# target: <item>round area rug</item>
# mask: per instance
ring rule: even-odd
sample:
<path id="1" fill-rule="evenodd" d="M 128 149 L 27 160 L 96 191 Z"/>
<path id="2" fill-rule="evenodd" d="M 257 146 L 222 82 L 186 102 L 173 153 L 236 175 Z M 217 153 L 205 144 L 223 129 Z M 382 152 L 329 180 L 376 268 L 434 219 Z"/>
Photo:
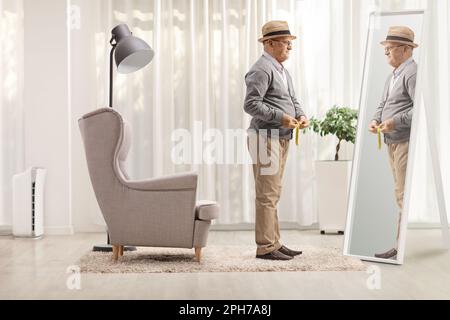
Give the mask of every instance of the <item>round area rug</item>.
<path id="1" fill-rule="evenodd" d="M 304 253 L 288 261 L 270 261 L 255 258 L 255 246 L 208 246 L 202 250 L 202 260 L 200 264 L 194 260 L 194 249 L 148 248 L 140 247 L 134 252 L 126 252 L 116 263 L 112 259 L 112 253 L 90 252 L 83 256 L 78 263 L 82 273 L 191 273 L 214 272 L 285 272 L 308 271 L 365 271 L 367 267 L 358 259 L 343 256 L 341 248 L 322 248 L 302 246 L 292 246 L 292 248 L 299 248 Z"/>

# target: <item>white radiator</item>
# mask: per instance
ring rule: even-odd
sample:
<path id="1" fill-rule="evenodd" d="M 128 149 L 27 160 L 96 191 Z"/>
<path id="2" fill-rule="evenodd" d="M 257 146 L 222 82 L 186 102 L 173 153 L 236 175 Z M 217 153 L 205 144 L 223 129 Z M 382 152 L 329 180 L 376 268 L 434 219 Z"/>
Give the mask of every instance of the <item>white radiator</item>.
<path id="1" fill-rule="evenodd" d="M 46 174 L 46 169 L 33 167 L 23 173 L 15 175 L 13 178 L 13 235 L 16 237 L 29 237 L 36 238 L 41 237 L 44 233 L 44 190 Z"/>

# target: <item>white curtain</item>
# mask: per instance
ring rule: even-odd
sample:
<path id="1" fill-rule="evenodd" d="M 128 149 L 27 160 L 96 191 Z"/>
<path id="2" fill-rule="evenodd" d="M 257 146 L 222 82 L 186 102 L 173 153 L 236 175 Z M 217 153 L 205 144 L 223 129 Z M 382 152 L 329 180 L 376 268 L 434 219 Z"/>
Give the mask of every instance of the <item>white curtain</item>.
<path id="1" fill-rule="evenodd" d="M 262 53 L 262 46 L 257 42 L 263 23 L 272 19 L 289 20 L 292 31 L 301 37 L 302 27 L 296 17 L 302 13 L 303 1 L 210 0 L 196 1 L 164 0 L 144 1 L 134 0 L 122 1 L 102 1 L 97 3 L 104 14 L 92 36 L 98 41 L 97 54 L 100 58 L 98 79 L 90 79 L 103 84 L 103 88 L 99 90 L 98 105 L 106 105 L 106 84 L 107 64 L 105 60 L 109 49 L 106 45 L 112 26 L 121 23 L 127 23 L 135 35 L 148 41 L 155 50 L 156 55 L 151 65 L 138 73 L 126 76 L 116 75 L 114 105 L 132 125 L 134 136 L 129 165 L 130 175 L 134 178 L 152 177 L 189 170 L 199 171 L 199 198 L 217 200 L 221 205 L 221 217 L 219 223 L 227 224 L 250 223 L 254 221 L 254 194 L 253 175 L 250 165 L 236 164 L 208 164 L 197 162 L 191 165 L 175 165 L 171 158 L 173 143 L 170 136 L 175 129 L 185 128 L 192 134 L 195 149 L 208 147 L 208 141 L 200 140 L 207 129 L 216 129 L 225 136 L 227 130 L 247 130 L 250 119 L 243 111 L 245 88 L 244 75 Z M 301 148 L 293 148 L 288 164 L 283 196 L 280 205 L 280 217 L 282 221 L 310 225 L 316 221 L 314 191 L 314 145 L 310 135 L 303 137 Z M 305 79 L 302 70 L 304 62 L 303 45 L 300 41 L 288 66 L 293 75 L 299 96 L 306 95 Z M 247 156 L 245 136 L 234 138 L 234 148 L 231 139 L 224 139 L 226 147 L 218 152 L 225 156 L 236 153 Z M 304 101 L 305 110 L 311 112 L 308 102 Z"/>
<path id="2" fill-rule="evenodd" d="M 431 132 L 438 141 L 446 198 L 449 207 L 450 170 L 446 164 L 450 161 L 449 126 L 449 60 L 450 8 L 447 0 L 209 0 L 72 0 L 71 4 L 89 5 L 92 10 L 81 12 L 81 27 L 87 35 L 89 46 L 80 48 L 78 53 L 72 52 L 72 58 L 89 60 L 85 81 L 95 93 L 87 108 L 107 105 L 108 44 L 111 28 L 118 23 L 127 23 L 136 35 L 148 41 L 156 51 L 156 58 L 148 68 L 129 76 L 116 75 L 115 104 L 133 126 L 134 137 L 129 169 L 134 178 L 152 177 L 192 169 L 200 171 L 199 198 L 218 200 L 222 206 L 221 223 L 253 222 L 253 177 L 248 165 L 175 165 L 171 160 L 171 133 L 179 127 L 192 131 L 201 123 L 202 129 L 216 128 L 223 132 L 227 129 L 245 129 L 250 121 L 241 108 L 245 92 L 244 75 L 263 50 L 257 42 L 261 26 L 270 19 L 287 19 L 293 32 L 299 36 L 287 66 L 293 75 L 297 93 L 308 115 L 321 117 L 334 104 L 357 108 L 368 18 L 370 11 L 388 11 L 428 9 L 431 23 L 426 33 L 428 50 L 426 74 L 428 86 L 422 88 L 432 100 L 425 103 L 436 124 L 435 128 L 420 131 L 413 175 L 413 192 L 410 222 L 437 222 L 439 218 L 435 204 L 431 164 L 428 152 L 427 132 Z M 0 225 L 11 225 L 11 177 L 24 169 L 23 112 L 23 0 L 0 0 Z M 335 139 L 319 139 L 312 134 L 301 137 L 301 148 L 291 147 L 280 210 L 280 220 L 307 225 L 316 222 L 315 204 L 314 173 L 314 159 L 332 159 Z M 347 145 L 343 151 L 344 158 L 351 159 L 352 147 Z"/>
<path id="3" fill-rule="evenodd" d="M 23 23 L 22 0 L 0 0 L 0 226 L 11 226 L 12 222 L 12 179 L 13 175 L 23 170 L 24 147 L 23 134 Z"/>
<path id="4" fill-rule="evenodd" d="M 134 137 L 129 162 L 129 172 L 133 178 L 153 177 L 188 170 L 197 170 L 199 174 L 199 197 L 219 201 L 223 209 L 219 223 L 230 224 L 254 222 L 254 197 L 252 172 L 249 165 L 208 164 L 175 165 L 170 157 L 173 143 L 170 136 L 175 129 L 185 128 L 195 137 L 199 131 L 200 141 L 195 140 L 194 149 L 206 145 L 200 138 L 207 129 L 217 129 L 224 134 L 227 129 L 247 129 L 250 120 L 242 109 L 245 92 L 244 75 L 263 51 L 257 40 L 264 22 L 274 19 L 288 20 L 293 33 L 299 35 L 287 67 L 293 76 L 297 94 L 308 115 L 322 117 L 331 106 L 336 105 L 358 108 L 369 13 L 373 11 L 391 11 L 424 9 L 428 6 L 433 18 L 438 19 L 429 35 L 435 39 L 432 49 L 444 63 L 434 67 L 433 72 L 440 77 L 439 88 L 429 88 L 436 91 L 436 108 L 440 108 L 441 121 L 448 121 L 448 7 L 446 0 L 245 0 L 101 0 L 93 2 L 89 1 L 96 23 L 89 23 L 89 42 L 96 47 L 91 59 L 97 74 L 86 79 L 96 91 L 95 106 L 107 106 L 109 37 L 112 27 L 120 23 L 127 23 L 135 35 L 144 39 L 155 49 L 156 55 L 150 66 L 132 75 L 115 75 L 115 106 L 132 125 Z M 316 204 L 314 160 L 332 159 L 336 142 L 334 138 L 320 139 L 311 133 L 301 137 L 301 147 L 292 146 L 288 162 L 279 214 L 282 221 L 310 225 L 316 222 Z M 415 184 L 424 189 L 414 199 L 417 208 L 428 206 L 430 176 L 419 170 L 414 170 Z M 432 212 L 416 209 L 410 213 L 410 221 L 436 221 Z M 423 157 L 423 151 L 416 162 L 418 168 L 429 166 L 430 160 Z M 344 145 L 343 159 L 351 159 L 353 150 L 351 145 Z M 448 135 L 448 125 L 441 125 L 436 134 L 445 139 Z M 238 148 L 246 154 L 245 141 L 238 139 Z M 449 153 L 441 153 L 442 160 L 448 163 Z M 229 147 L 221 151 L 229 155 L 233 150 Z M 88 0 L 72 0 L 74 5 Z"/>
<path id="5" fill-rule="evenodd" d="M 450 122 L 450 29 L 449 21 L 450 13 L 450 3 L 445 0 L 427 1 L 428 16 L 426 20 L 424 44 L 426 48 L 426 54 L 421 60 L 421 66 L 419 66 L 419 80 L 421 84 L 420 89 L 417 94 L 420 103 L 416 106 L 420 108 L 420 118 L 418 124 L 417 150 L 414 156 L 414 168 L 412 178 L 410 221 L 420 223 L 438 223 L 440 219 L 437 202 L 435 184 L 433 173 L 432 160 L 430 154 L 430 137 L 436 144 L 442 177 L 447 213 L 450 209 L 450 169 L 448 165 L 450 161 L 450 130 L 449 126 Z M 427 126 L 426 116 L 429 121 L 432 125 Z"/>

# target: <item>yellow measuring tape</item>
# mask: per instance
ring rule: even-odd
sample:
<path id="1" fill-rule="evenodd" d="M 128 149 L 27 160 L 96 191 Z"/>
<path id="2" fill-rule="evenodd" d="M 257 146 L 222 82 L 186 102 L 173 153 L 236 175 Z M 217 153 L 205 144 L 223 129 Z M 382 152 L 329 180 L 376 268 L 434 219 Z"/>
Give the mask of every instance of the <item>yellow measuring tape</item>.
<path id="1" fill-rule="evenodd" d="M 382 148 L 382 141 L 381 134 L 381 130 L 379 127 L 377 131 L 378 133 L 378 149 L 381 150 Z"/>
<path id="2" fill-rule="evenodd" d="M 296 130 L 295 136 L 296 135 L 295 141 L 297 146 L 299 145 L 299 137 L 300 125 L 297 125 Z"/>

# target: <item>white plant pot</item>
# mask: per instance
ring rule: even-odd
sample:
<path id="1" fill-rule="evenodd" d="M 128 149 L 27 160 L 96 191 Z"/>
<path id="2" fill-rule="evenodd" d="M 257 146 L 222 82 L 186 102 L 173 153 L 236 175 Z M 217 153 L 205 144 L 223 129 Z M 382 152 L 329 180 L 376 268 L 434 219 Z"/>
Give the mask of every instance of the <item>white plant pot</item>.
<path id="1" fill-rule="evenodd" d="M 316 161 L 317 188 L 318 204 L 318 214 L 319 226 L 322 234 L 329 233 L 338 233 L 343 234 L 345 230 L 348 201 L 348 195 L 351 173 L 352 161 Z"/>

